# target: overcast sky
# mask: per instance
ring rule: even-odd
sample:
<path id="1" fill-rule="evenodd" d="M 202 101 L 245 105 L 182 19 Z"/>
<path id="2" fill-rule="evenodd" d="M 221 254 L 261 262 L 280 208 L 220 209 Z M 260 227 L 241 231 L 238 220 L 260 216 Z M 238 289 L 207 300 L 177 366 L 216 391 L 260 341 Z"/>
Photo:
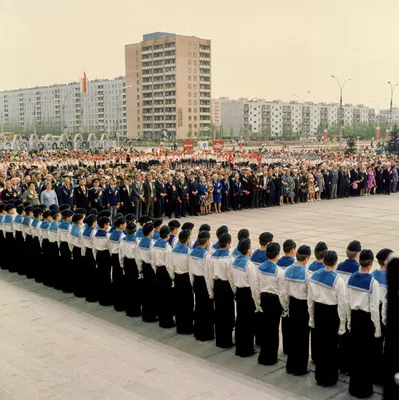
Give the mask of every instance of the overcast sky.
<path id="1" fill-rule="evenodd" d="M 376 106 L 391 94 L 387 80 L 399 83 L 398 25 L 399 17 L 399 0 L 194 0 L 155 0 L 145 1 L 123 0 L 0 0 L 0 90 L 70 82 L 78 80 L 84 69 L 89 79 L 114 77 L 124 75 L 124 45 L 141 41 L 143 33 L 163 31 L 212 39 L 212 97 L 228 96 L 233 98 L 242 97 L 291 100 L 294 93 L 302 95 L 311 89 L 308 101 L 339 101 L 338 84 L 329 76 L 333 73 L 340 79 L 352 78 L 344 90 L 344 102 Z M 399 103 L 399 91 L 395 103 Z"/>

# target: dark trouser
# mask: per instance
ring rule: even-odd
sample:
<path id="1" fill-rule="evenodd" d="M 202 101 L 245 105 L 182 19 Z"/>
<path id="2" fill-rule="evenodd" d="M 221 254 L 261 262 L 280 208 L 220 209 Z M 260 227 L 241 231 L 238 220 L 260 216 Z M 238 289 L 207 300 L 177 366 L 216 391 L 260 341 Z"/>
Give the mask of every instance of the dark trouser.
<path id="1" fill-rule="evenodd" d="M 195 295 L 194 324 L 194 335 L 196 339 L 201 341 L 214 340 L 214 311 L 213 300 L 209 298 L 209 295 L 206 284 L 204 276 L 194 276 L 193 289 Z"/>
<path id="2" fill-rule="evenodd" d="M 198 208 L 199 200 L 198 195 L 194 196 L 195 195 L 191 195 L 190 198 L 189 202 L 190 204 L 190 215 L 193 215 L 191 216 L 198 214 Z"/>
<path id="3" fill-rule="evenodd" d="M 309 354 L 309 317 L 307 305 L 307 300 L 299 300 L 291 296 L 289 297 L 289 311 L 290 327 L 292 334 L 290 338 L 286 368 L 287 372 L 299 375 L 306 373 L 308 364 Z"/>
<path id="4" fill-rule="evenodd" d="M 11 237 L 7 237 L 7 235 L 6 234 L 7 246 L 7 250 L 10 254 L 9 259 L 9 263 L 8 268 L 9 272 L 16 272 L 18 267 L 17 260 L 18 251 L 18 238 L 14 238 L 13 234 L 11 232 Z"/>
<path id="5" fill-rule="evenodd" d="M 175 298 L 176 320 L 176 328 L 178 334 L 192 334 L 194 330 L 193 325 L 194 303 L 192 288 L 188 272 L 183 274 L 175 274 Z"/>
<path id="6" fill-rule="evenodd" d="M 349 332 L 347 331 L 343 335 L 339 336 L 338 341 L 339 342 L 338 347 L 338 365 L 340 372 L 344 374 L 348 372 L 349 368 L 350 347 L 350 343 Z"/>
<path id="7" fill-rule="evenodd" d="M 389 181 L 385 181 L 383 185 L 383 193 L 386 195 L 390 195 L 391 187 L 391 182 Z"/>
<path id="8" fill-rule="evenodd" d="M 233 346 L 232 335 L 235 323 L 235 317 L 234 294 L 228 281 L 223 281 L 218 279 L 214 281 L 214 293 L 215 315 L 215 324 L 216 346 L 223 348 L 228 348 Z"/>
<path id="9" fill-rule="evenodd" d="M 239 210 L 240 208 L 240 197 L 241 197 L 243 196 L 235 195 L 233 198 L 234 202 L 233 203 L 233 209 L 235 210 Z"/>
<path id="10" fill-rule="evenodd" d="M 338 378 L 338 333 L 340 321 L 336 305 L 327 305 L 316 302 L 314 310 L 314 324 L 315 322 L 314 337 L 316 340 L 316 346 L 315 350 L 317 355 L 316 360 L 315 378 L 318 383 L 327 386 L 333 385 L 337 382 Z"/>
<path id="11" fill-rule="evenodd" d="M 119 258 L 119 254 L 112 254 L 111 260 L 112 266 L 112 288 L 114 309 L 117 311 L 125 311 L 125 288 L 123 271 L 120 265 Z"/>
<path id="12" fill-rule="evenodd" d="M 179 217 L 178 205 L 177 201 L 170 202 L 170 200 L 167 204 L 166 202 L 166 212 L 168 217 L 171 218 L 173 213 L 175 214 L 175 217 Z"/>
<path id="13" fill-rule="evenodd" d="M 86 265 L 83 258 L 81 248 L 76 246 L 75 245 L 72 252 L 73 258 L 73 268 L 71 269 L 72 275 L 71 280 L 73 283 L 74 295 L 77 297 L 82 298 L 86 296 L 86 292 L 85 279 L 86 273 L 85 271 Z"/>
<path id="14" fill-rule="evenodd" d="M 50 252 L 49 245 L 50 245 L 49 240 L 45 238 L 42 242 L 42 252 L 43 254 L 42 259 L 43 261 L 41 270 L 40 268 L 40 273 L 41 275 L 43 284 L 47 286 L 51 286 L 50 284 L 51 280 L 50 275 L 51 271 L 50 270 L 52 267 L 52 261 L 50 256 Z"/>
<path id="15" fill-rule="evenodd" d="M 142 286 L 142 292 L 143 296 L 142 301 L 142 320 L 145 322 L 156 322 L 158 312 L 157 307 L 156 294 L 156 276 L 151 264 L 143 262 L 142 267 L 143 279 Z"/>
<path id="16" fill-rule="evenodd" d="M 287 316 L 281 318 L 282 341 L 283 353 L 287 355 L 288 355 L 288 352 L 290 340 L 290 332 L 291 334 L 290 325 L 290 320 L 288 314 Z"/>
<path id="17" fill-rule="evenodd" d="M 60 278 L 61 283 L 60 287 L 64 292 L 68 293 L 72 293 L 71 283 L 69 280 L 71 275 L 72 274 L 68 273 L 71 267 L 71 254 L 69 246 L 67 242 L 60 242 L 60 256 L 61 260 L 60 265 L 60 274 L 61 280 Z"/>
<path id="18" fill-rule="evenodd" d="M 148 202 L 144 203 L 144 213 L 142 214 L 153 217 L 154 215 L 154 199 L 152 198 L 150 198 Z"/>
<path id="19" fill-rule="evenodd" d="M 228 193 L 226 196 L 226 194 L 222 194 L 222 203 L 221 210 L 225 212 L 228 211 L 229 207 L 229 197 Z"/>
<path id="20" fill-rule="evenodd" d="M 139 275 L 138 270 L 135 259 L 124 258 L 125 284 L 125 311 L 127 316 L 132 317 L 139 317 L 141 314 L 141 308 L 142 294 L 141 292 L 142 280 L 139 279 Z"/>
<path id="21" fill-rule="evenodd" d="M 49 242 L 48 247 L 48 266 L 46 270 L 43 283 L 48 286 L 56 288 L 60 285 L 58 282 L 60 278 L 58 274 L 59 270 L 57 267 L 60 261 L 59 255 L 58 242 Z"/>
<path id="22" fill-rule="evenodd" d="M 166 266 L 157 266 L 156 271 L 157 300 L 158 306 L 159 326 L 163 328 L 171 328 L 175 326 L 174 317 L 174 290 L 172 287 L 172 281 L 166 268 Z"/>
<path id="23" fill-rule="evenodd" d="M 373 377 L 375 368 L 382 368 L 382 366 L 377 366 L 374 362 L 373 350 L 374 348 L 374 325 L 371 320 L 370 314 L 361 310 L 351 310 L 351 317 L 350 348 L 351 352 L 349 372 L 350 376 L 349 385 L 349 393 L 353 396 L 360 398 L 370 397 L 373 393 Z"/>
<path id="24" fill-rule="evenodd" d="M 97 275 L 97 271 L 96 262 L 93 254 L 93 250 L 89 248 L 86 248 L 85 257 L 84 262 L 86 266 L 85 270 L 86 274 L 85 279 L 84 277 L 86 288 L 86 301 L 91 302 L 98 302 L 97 279 L 98 281 Z"/>
<path id="25" fill-rule="evenodd" d="M 99 304 L 103 306 L 107 306 L 112 305 L 112 296 L 111 273 L 111 258 L 110 254 L 108 250 L 102 250 L 96 252 L 96 262 L 98 267 L 97 278 L 97 288 L 99 299 Z"/>
<path id="26" fill-rule="evenodd" d="M 25 241 L 23 237 L 22 231 L 16 231 L 16 254 L 19 255 L 20 259 L 16 267 L 16 271 L 19 275 L 23 275 L 24 273 L 24 268 L 26 253 L 26 246 Z"/>
<path id="27" fill-rule="evenodd" d="M 235 336 L 236 344 L 236 350 L 235 355 L 243 357 L 247 357 L 254 354 L 254 333 L 255 307 L 250 288 L 246 287 L 244 288 L 237 288 L 236 295 L 236 302 L 237 312 Z"/>
<path id="28" fill-rule="evenodd" d="M 179 215 L 185 217 L 187 213 L 187 201 L 186 199 L 182 199 L 180 203 L 178 203 L 179 205 Z"/>
<path id="29" fill-rule="evenodd" d="M 11 266 L 12 270 L 13 268 L 13 258 L 15 254 L 15 243 L 14 239 L 13 234 L 12 232 L 6 232 L 5 235 L 5 250 L 2 254 L 3 260 L 3 262 L 1 266 L 2 269 L 9 270 Z"/>
<path id="30" fill-rule="evenodd" d="M 260 299 L 263 312 L 259 313 L 261 319 L 260 321 L 264 329 L 261 330 L 262 334 L 261 344 L 261 348 L 258 359 L 258 363 L 264 365 L 273 365 L 277 363 L 278 359 L 279 337 L 279 327 L 282 310 L 278 295 L 264 292 L 261 295 Z"/>
<path id="31" fill-rule="evenodd" d="M 28 279 L 32 279 L 34 276 L 32 261 L 33 253 L 33 239 L 32 235 L 27 234 L 25 240 L 25 245 L 26 251 L 24 265 L 22 269 L 22 275 L 26 274 L 26 275 Z"/>
<path id="32" fill-rule="evenodd" d="M 33 243 L 32 252 L 33 273 L 33 277 L 34 277 L 36 282 L 41 283 L 43 280 L 41 271 L 43 267 L 43 263 L 41 249 L 39 238 L 37 236 L 32 238 L 32 245 Z"/>
<path id="33" fill-rule="evenodd" d="M 379 308 L 380 311 L 379 316 L 380 314 L 381 337 L 374 339 L 375 345 L 375 365 L 379 366 L 384 365 L 384 344 L 386 329 L 382 321 L 382 303 L 380 303 Z M 374 383 L 376 384 L 383 385 L 384 379 L 384 368 L 377 368 L 374 375 Z"/>

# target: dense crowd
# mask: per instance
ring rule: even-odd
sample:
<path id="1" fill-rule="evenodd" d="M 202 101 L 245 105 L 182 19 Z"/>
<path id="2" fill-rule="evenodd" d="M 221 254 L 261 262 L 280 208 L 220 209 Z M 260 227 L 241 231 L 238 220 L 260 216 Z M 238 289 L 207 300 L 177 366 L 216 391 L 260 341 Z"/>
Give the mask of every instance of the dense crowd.
<path id="1" fill-rule="evenodd" d="M 167 216 L 176 218 L 252 208 L 269 207 L 331 199 L 396 193 L 398 189 L 398 160 L 395 156 L 375 155 L 372 149 L 364 148 L 357 155 L 348 156 L 341 152 L 331 152 L 327 149 L 292 151 L 286 149 L 255 151 L 173 151 L 158 149 L 147 152 L 121 149 L 110 151 L 85 152 L 73 151 L 3 153 L 0 158 L 0 199 L 4 201 L 21 198 L 26 203 L 33 205 L 42 203 L 48 206 L 66 204 L 74 208 L 95 209 L 99 210 L 110 209 L 112 223 L 117 213 L 134 213 L 137 219 L 144 214 L 153 217 Z"/>

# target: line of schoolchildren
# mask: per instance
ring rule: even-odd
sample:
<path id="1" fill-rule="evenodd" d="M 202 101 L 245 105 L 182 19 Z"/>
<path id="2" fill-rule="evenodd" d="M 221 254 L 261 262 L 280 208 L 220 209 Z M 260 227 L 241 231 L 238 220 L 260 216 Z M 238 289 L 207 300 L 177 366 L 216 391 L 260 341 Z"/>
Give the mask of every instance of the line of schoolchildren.
<path id="1" fill-rule="evenodd" d="M 237 247 L 231 252 L 232 239 L 226 226 L 219 227 L 216 233 L 218 241 L 212 245 L 209 224 L 202 225 L 196 240 L 192 240 L 193 223 L 187 222 L 182 226 L 174 219 L 164 226 L 162 219 L 140 218 L 138 230 L 133 215 L 117 216 L 114 226 L 110 227 L 109 212 L 92 210 L 86 215 L 82 208 L 73 213 L 67 205 L 46 207 L 25 206 L 18 200 L 0 205 L 0 268 L 23 274 L 44 284 L 104 306 L 113 305 L 116 311 L 124 311 L 130 317 L 141 317 L 146 322 L 158 322 L 161 328 L 176 328 L 178 334 L 193 334 L 198 341 L 216 340 L 216 346 L 223 348 L 235 347 L 236 356 L 247 357 L 255 353 L 255 342 L 260 348 L 258 363 L 264 365 L 274 365 L 278 360 L 280 321 L 282 326 L 283 350 L 287 355 L 286 372 L 298 376 L 308 374 L 309 334 L 311 338 L 311 357 L 316 367 L 315 379 L 320 386 L 332 386 L 338 381 L 338 371 L 350 374 L 349 393 L 361 399 L 373 394 L 373 383 L 382 384 L 383 345 L 386 320 L 387 260 L 392 251 L 384 248 L 376 256 L 380 268 L 370 273 L 375 257 L 371 250 L 362 250 L 359 241 L 352 241 L 347 248 L 347 259 L 339 264 L 337 253 L 329 249 L 323 241 L 315 246 L 315 260 L 308 266 L 312 249 L 304 244 L 297 249 L 294 240 L 286 240 L 283 245 L 284 256 L 280 257 L 280 246 L 268 231 L 259 236 L 260 247 L 252 252 L 248 229 L 239 230 Z"/>

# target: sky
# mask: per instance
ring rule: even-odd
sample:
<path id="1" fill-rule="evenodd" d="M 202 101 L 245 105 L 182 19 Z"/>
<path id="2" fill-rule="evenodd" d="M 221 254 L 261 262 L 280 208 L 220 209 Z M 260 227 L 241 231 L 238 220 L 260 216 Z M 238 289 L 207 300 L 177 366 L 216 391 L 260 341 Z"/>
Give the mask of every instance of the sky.
<path id="1" fill-rule="evenodd" d="M 295 99 L 294 93 L 301 96 L 310 90 L 307 100 L 333 102 L 339 101 L 339 89 L 331 74 L 342 80 L 351 78 L 344 90 L 344 103 L 363 104 L 377 108 L 383 100 L 391 97 L 388 82 L 399 83 L 399 54 L 397 47 L 399 0 L 197 0 L 154 0 L 146 1 L 122 0 L 0 0 L 0 90 L 4 90 L 77 81 L 85 70 L 89 79 L 110 78 L 124 75 L 124 48 L 126 44 L 140 42 L 144 33 L 163 31 L 212 39 L 212 98 L 223 96 L 291 100 Z M 394 105 L 399 104 L 399 86 L 394 101 Z M 389 101 L 384 101 L 380 108 L 389 107 Z"/>

